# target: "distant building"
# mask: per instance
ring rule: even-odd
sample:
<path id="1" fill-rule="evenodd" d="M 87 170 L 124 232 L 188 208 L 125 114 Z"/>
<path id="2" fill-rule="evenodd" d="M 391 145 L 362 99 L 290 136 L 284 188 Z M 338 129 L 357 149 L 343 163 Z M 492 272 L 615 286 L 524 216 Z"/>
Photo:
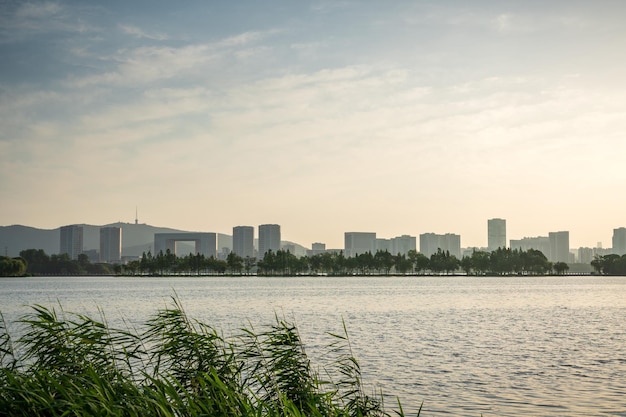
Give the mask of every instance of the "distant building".
<path id="1" fill-rule="evenodd" d="M 243 258 L 249 257 L 252 258 L 254 257 L 254 227 L 250 226 L 237 226 L 233 228 L 233 252 L 237 255 Z"/>
<path id="2" fill-rule="evenodd" d="M 82 226 L 74 225 L 60 227 L 60 254 L 69 254 L 70 259 L 74 260 L 78 259 L 78 257 L 83 251 L 83 230 Z"/>
<path id="3" fill-rule="evenodd" d="M 307 251 L 307 256 L 313 256 L 321 254 L 326 252 L 326 245 L 323 243 L 313 243 L 312 245 L 312 249 Z"/>
<path id="4" fill-rule="evenodd" d="M 499 248 L 506 248 L 506 220 L 498 218 L 488 219 L 488 246 L 487 250 L 491 252 Z"/>
<path id="5" fill-rule="evenodd" d="M 345 232 L 344 237 L 344 248 L 346 257 L 353 257 L 359 254 L 368 252 L 375 253 L 376 251 L 376 233 L 368 232 Z"/>
<path id="6" fill-rule="evenodd" d="M 423 234 L 420 234 L 420 252 L 429 258 L 440 249 L 443 251 L 449 251 L 449 253 L 459 259 L 461 259 L 461 239 L 460 235 L 452 234 L 448 233 L 443 235 L 432 233 L 427 233 Z"/>
<path id="7" fill-rule="evenodd" d="M 612 251 L 613 253 L 621 256 L 626 254 L 626 228 L 621 227 L 613 230 L 612 245 Z"/>
<path id="8" fill-rule="evenodd" d="M 154 244 L 155 256 L 161 252 L 166 253 L 168 249 L 171 253 L 176 254 L 176 242 L 195 242 L 195 248 L 194 253 L 199 253 L 205 255 L 205 257 L 217 257 L 217 238 L 216 233 L 196 233 L 181 232 L 177 233 L 154 233 Z"/>
<path id="9" fill-rule="evenodd" d="M 402 236 L 391 238 L 391 248 L 390 252 L 394 255 L 400 254 L 401 255 L 407 255 L 409 251 L 417 249 L 416 242 L 416 237 L 407 235 L 402 235 Z"/>
<path id="10" fill-rule="evenodd" d="M 547 237 L 538 236 L 540 237 L 524 237 L 523 239 L 515 240 L 510 240 L 510 248 L 525 251 L 532 249 L 541 251 L 549 260 L 550 256 L 550 239 Z"/>
<path id="11" fill-rule="evenodd" d="M 274 224 L 265 224 L 258 226 L 259 235 L 258 246 L 258 256 L 261 260 L 269 250 L 275 253 L 281 249 L 281 234 L 280 225 Z"/>
<path id="12" fill-rule="evenodd" d="M 392 243 L 391 239 L 377 238 L 376 237 L 375 251 L 386 251 L 392 253 L 393 253 L 392 247 Z"/>
<path id="13" fill-rule="evenodd" d="M 100 229 L 100 245 L 99 258 L 100 262 L 109 263 L 121 263 L 122 241 L 122 229 L 119 227 L 104 227 Z"/>
<path id="14" fill-rule="evenodd" d="M 586 247 L 580 247 L 578 250 L 578 255 L 577 262 L 580 263 L 586 264 L 590 264 L 591 262 L 594 258 L 594 251 L 592 248 Z"/>
<path id="15" fill-rule="evenodd" d="M 550 253 L 547 259 L 551 262 L 561 262 L 570 263 L 569 231 L 560 231 L 558 232 L 550 232 L 548 237 L 550 244 Z"/>
<path id="16" fill-rule="evenodd" d="M 401 254 L 402 255 L 407 255 L 410 250 L 416 250 L 416 238 L 408 235 L 401 235 L 403 236 L 395 237 L 390 239 L 376 238 L 376 251 L 387 251 L 393 255 Z"/>

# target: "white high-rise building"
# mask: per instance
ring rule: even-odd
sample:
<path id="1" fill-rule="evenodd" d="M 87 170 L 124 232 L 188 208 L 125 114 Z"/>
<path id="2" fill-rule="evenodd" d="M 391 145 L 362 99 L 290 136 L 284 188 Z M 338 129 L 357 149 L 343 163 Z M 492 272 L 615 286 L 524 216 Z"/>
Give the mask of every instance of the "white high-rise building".
<path id="1" fill-rule="evenodd" d="M 440 249 L 443 251 L 449 251 L 450 254 L 455 256 L 457 259 L 461 259 L 461 250 L 460 235 L 452 234 L 448 233 L 443 235 L 432 233 L 426 233 L 424 234 L 420 234 L 420 252 L 427 257 L 429 257 L 436 253 Z"/>
<path id="2" fill-rule="evenodd" d="M 570 263 L 569 231 L 560 231 L 558 232 L 550 232 L 548 237 L 550 244 L 550 253 L 547 259 L 551 262 L 561 262 Z"/>
<path id="3" fill-rule="evenodd" d="M 254 258 L 254 227 L 250 226 L 237 226 L 233 228 L 233 252 L 237 255 L 245 259 L 247 257 Z"/>
<path id="4" fill-rule="evenodd" d="M 265 224 L 263 225 L 259 225 L 258 230 L 259 230 L 258 251 L 258 258 L 262 259 L 269 250 L 275 253 L 281 249 L 281 233 L 280 226 L 276 224 Z"/>
<path id="5" fill-rule="evenodd" d="M 83 230 L 82 226 L 74 225 L 60 227 L 60 254 L 69 254 L 70 259 L 74 260 L 78 259 L 78 255 L 83 252 Z"/>
<path id="6" fill-rule="evenodd" d="M 122 241 L 122 229 L 119 227 L 104 227 L 100 229 L 100 251 L 99 256 L 100 262 L 111 263 L 121 263 Z"/>
<path id="7" fill-rule="evenodd" d="M 621 227 L 613 230 L 612 245 L 612 254 L 616 254 L 621 256 L 626 254 L 626 228 Z"/>
<path id="8" fill-rule="evenodd" d="M 506 220 L 498 218 L 488 219 L 488 251 L 494 251 L 499 248 L 506 248 Z"/>
<path id="9" fill-rule="evenodd" d="M 344 237 L 344 249 L 346 257 L 353 257 L 370 251 L 373 255 L 376 251 L 376 233 L 368 232 L 345 232 Z"/>

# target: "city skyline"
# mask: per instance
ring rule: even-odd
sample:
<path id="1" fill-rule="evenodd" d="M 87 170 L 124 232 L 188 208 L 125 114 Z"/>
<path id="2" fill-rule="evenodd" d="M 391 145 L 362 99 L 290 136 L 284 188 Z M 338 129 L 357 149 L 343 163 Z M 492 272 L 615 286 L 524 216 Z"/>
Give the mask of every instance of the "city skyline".
<path id="1" fill-rule="evenodd" d="M 415 244 L 416 239 L 429 234 L 439 240 L 453 238 L 459 241 L 452 246 L 462 249 L 478 249 L 492 251 L 501 246 L 489 247 L 489 240 L 495 233 L 500 241 L 503 236 L 508 236 L 507 219 L 495 218 L 486 220 L 484 234 L 485 244 L 479 245 L 467 244 L 461 234 L 452 232 L 438 233 L 430 231 L 407 232 L 395 237 L 380 235 L 376 232 L 342 232 L 341 245 L 329 245 L 327 239 L 320 242 L 306 242 L 296 239 L 281 237 L 281 224 L 265 224 L 257 225 L 260 237 L 262 227 L 266 230 L 266 243 L 272 250 L 277 250 L 278 242 L 285 241 L 295 243 L 307 249 L 318 243 L 331 250 L 344 249 L 354 244 L 348 244 L 347 235 L 370 235 L 366 239 L 372 247 L 392 248 L 396 247 L 396 243 L 402 247 L 411 247 L 410 243 L 403 242 L 408 238 L 414 239 L 413 245 L 419 249 L 420 245 Z M 575 245 L 570 243 L 570 231 L 548 231 L 535 235 L 525 234 L 512 238 L 506 238 L 504 246 L 526 250 L 532 247 L 550 253 L 550 240 L 552 235 L 557 236 L 567 233 L 567 246 L 572 252 L 581 249 L 615 249 L 618 254 L 626 253 L 626 227 L 616 227 L 611 230 L 610 245 L 605 245 L 599 241 L 594 244 L 584 245 Z M 231 233 L 223 232 L 192 230 L 181 230 L 173 234 L 179 234 L 200 235 L 204 234 L 229 236 L 232 241 L 230 249 L 238 254 L 242 253 L 247 257 L 252 250 L 257 250 L 259 239 L 254 233 L 255 226 L 244 226 L 240 225 L 231 227 Z M 116 233 L 120 233 L 119 241 L 121 241 L 121 231 L 119 227 L 110 227 L 119 224 L 135 225 L 148 224 L 135 222 L 120 222 L 101 225 L 90 225 L 101 228 L 101 232 L 107 229 L 115 229 Z M 54 229 L 41 229 L 52 230 L 58 229 L 61 233 L 61 247 L 71 245 L 65 242 L 69 239 L 63 237 L 64 231 L 81 227 L 84 223 L 60 226 Z M 163 227 L 174 229 L 168 225 L 157 225 Z M 61 249 L 61 253 L 70 252 L 66 249 Z M 558 246 L 564 248 L 563 243 Z M 496 225 L 494 232 L 494 221 Z M 28 225 L 20 226 L 33 227 Z"/>
<path id="2" fill-rule="evenodd" d="M 284 239 L 308 245 L 323 241 L 328 248 L 343 246 L 344 231 L 370 230 L 385 238 L 418 233 L 459 234 L 464 247 L 486 247 L 485 218 L 507 219 L 507 240 L 568 230 L 571 247 L 612 246 L 612 230 L 626 225 L 623 156 L 626 152 L 626 58 L 623 51 L 625 3 L 616 1 L 492 2 L 354 2 L 186 2 L 184 6 L 165 2 L 52 1 L 5 2 L 0 7 L 0 124 L 0 194 L 10 197 L 0 206 L 1 222 L 49 229 L 73 223 L 100 224 L 133 217 L 138 206 L 140 221 L 182 229 L 230 234 L 233 225 L 280 223 Z"/>

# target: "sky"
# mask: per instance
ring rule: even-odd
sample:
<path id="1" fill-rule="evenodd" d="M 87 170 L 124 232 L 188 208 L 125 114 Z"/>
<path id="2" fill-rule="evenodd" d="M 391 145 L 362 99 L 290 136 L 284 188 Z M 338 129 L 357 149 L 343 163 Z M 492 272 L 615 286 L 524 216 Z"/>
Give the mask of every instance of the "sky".
<path id="1" fill-rule="evenodd" d="M 279 223 L 283 239 L 306 245 L 322 241 L 329 248 L 343 248 L 344 231 L 376 232 L 381 238 L 428 233 L 460 233 L 462 247 L 487 246 L 487 219 L 507 219 L 507 239 L 548 235 L 552 231 L 569 230 L 571 247 L 610 245 L 613 229 L 626 225 L 626 2 L 620 1 L 306 1 L 39 1 L 0 1 L 0 225 L 20 224 L 47 229 L 75 223 L 100 224 L 134 221 L 137 208 L 140 223 L 192 231 L 232 233 L 232 226 Z"/>

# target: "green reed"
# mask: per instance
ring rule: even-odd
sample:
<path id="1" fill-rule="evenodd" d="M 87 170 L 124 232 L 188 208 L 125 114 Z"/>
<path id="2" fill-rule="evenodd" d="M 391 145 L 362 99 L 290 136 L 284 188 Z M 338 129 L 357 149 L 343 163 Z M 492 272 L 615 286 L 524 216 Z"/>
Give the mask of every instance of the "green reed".
<path id="1" fill-rule="evenodd" d="M 244 327 L 239 334 L 227 338 L 205 323 L 189 318 L 177 299 L 173 298 L 172 306 L 158 311 L 138 330 L 111 328 L 102 315 L 100 320 L 58 309 L 34 305 L 30 313 L 19 321 L 23 331 L 18 341 L 12 339 L 0 313 L 0 415 L 21 416 L 241 416 L 276 417 L 321 416 L 390 416 L 384 407 L 381 394 L 368 395 L 364 392 L 359 364 L 352 352 L 344 324 L 344 335 L 332 335 L 325 356 L 329 363 L 316 367 L 312 365 L 295 326 L 277 317 L 275 323 L 262 331 Z M 396 415 L 404 415 L 399 403 Z"/>

